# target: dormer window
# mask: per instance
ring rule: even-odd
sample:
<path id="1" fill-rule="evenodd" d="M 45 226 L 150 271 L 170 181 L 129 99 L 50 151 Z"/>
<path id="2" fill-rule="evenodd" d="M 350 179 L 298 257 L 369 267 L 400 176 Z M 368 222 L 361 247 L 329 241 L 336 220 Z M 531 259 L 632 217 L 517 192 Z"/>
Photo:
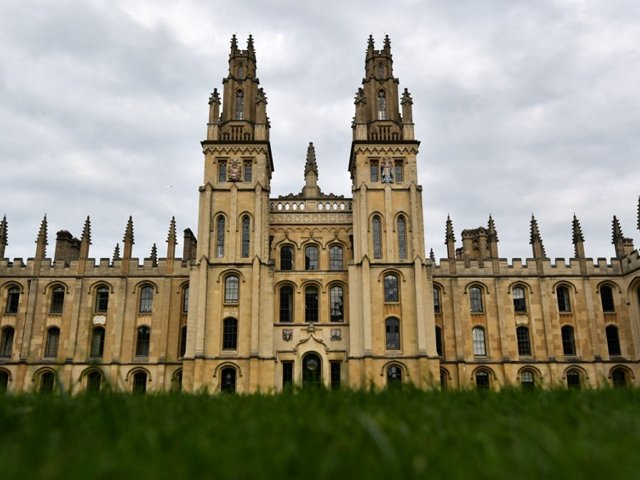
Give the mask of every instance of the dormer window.
<path id="1" fill-rule="evenodd" d="M 384 90 L 378 91 L 377 104 L 377 108 L 378 112 L 377 119 L 380 120 L 387 120 L 387 111 L 386 94 Z"/>
<path id="2" fill-rule="evenodd" d="M 233 117 L 237 120 L 243 120 L 244 118 L 244 93 L 241 89 L 236 92 L 235 103 L 235 117 Z"/>

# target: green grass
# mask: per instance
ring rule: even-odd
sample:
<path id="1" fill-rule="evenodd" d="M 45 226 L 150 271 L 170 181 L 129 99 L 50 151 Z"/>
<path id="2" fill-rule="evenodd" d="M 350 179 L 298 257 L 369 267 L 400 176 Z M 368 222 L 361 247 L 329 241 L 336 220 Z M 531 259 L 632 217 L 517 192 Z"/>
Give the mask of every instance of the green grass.
<path id="1" fill-rule="evenodd" d="M 528 478 L 561 479 L 598 478 L 625 479 L 640 478 L 640 390 L 597 390 L 577 392 L 564 390 L 524 392 L 512 390 L 497 392 L 428 392 L 406 389 L 400 392 L 298 392 L 293 394 L 233 396 L 181 395 L 135 396 L 119 394 L 88 396 L 0 396 L 0 470 L 2 478 L 244 478 L 248 479 L 305 478 L 414 478 L 505 479 Z"/>

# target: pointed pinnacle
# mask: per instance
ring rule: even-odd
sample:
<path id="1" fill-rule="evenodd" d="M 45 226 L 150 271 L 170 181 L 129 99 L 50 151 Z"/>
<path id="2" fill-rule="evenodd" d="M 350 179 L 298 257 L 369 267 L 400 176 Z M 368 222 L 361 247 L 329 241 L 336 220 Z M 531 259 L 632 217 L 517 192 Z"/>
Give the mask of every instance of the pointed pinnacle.
<path id="1" fill-rule="evenodd" d="M 410 104 L 412 105 L 413 103 L 412 98 L 407 88 L 405 88 L 402 95 L 401 101 L 401 105 Z"/>
<path id="2" fill-rule="evenodd" d="M 572 227 L 572 241 L 574 245 L 578 243 L 579 242 L 584 242 L 584 239 L 580 223 L 575 214 L 575 212 L 573 216 Z"/>
<path id="3" fill-rule="evenodd" d="M 612 225 L 612 243 L 614 244 L 618 241 L 623 239 L 624 238 L 619 221 L 615 215 L 613 216 Z"/>
<path id="4" fill-rule="evenodd" d="M 445 240 L 445 244 L 446 244 L 450 241 L 455 243 L 455 239 L 452 222 L 449 215 L 447 215 L 446 227 Z"/>
<path id="5" fill-rule="evenodd" d="M 120 260 L 120 250 L 119 243 L 117 243 L 114 249 L 113 257 L 113 261 Z"/>
<path id="6" fill-rule="evenodd" d="M 4 245 L 4 246 L 8 245 L 8 224 L 6 219 L 6 215 L 4 215 L 2 220 L 0 223 L 0 245 Z"/>
<path id="7" fill-rule="evenodd" d="M 318 176 L 318 169 L 316 159 L 315 148 L 312 142 L 309 143 L 307 150 L 306 160 L 304 173 L 306 177 L 310 173 L 315 173 L 316 176 Z"/>
<path id="8" fill-rule="evenodd" d="M 217 88 L 214 88 L 213 91 L 210 96 L 209 101 L 209 105 L 213 104 L 214 103 L 220 104 L 220 97 Z"/>
<path id="9" fill-rule="evenodd" d="M 370 34 L 368 38 L 368 49 L 373 50 L 374 48 L 374 40 L 372 35 Z"/>
<path id="10" fill-rule="evenodd" d="M 640 230 L 640 195 L 638 198 L 637 215 L 637 229 Z"/>
<path id="11" fill-rule="evenodd" d="M 232 54 L 236 52 L 238 48 L 237 45 L 237 39 L 235 34 L 233 34 L 231 40 L 231 52 Z"/>
<path id="12" fill-rule="evenodd" d="M 249 51 L 253 51 L 254 49 L 254 45 L 253 38 L 251 34 L 249 34 L 247 42 L 247 48 Z"/>
<path id="13" fill-rule="evenodd" d="M 532 244 L 536 241 L 540 241 L 540 234 L 538 225 L 536 220 L 533 214 L 532 213 L 530 224 L 530 244 Z"/>
<path id="14" fill-rule="evenodd" d="M 172 218 L 170 224 L 168 236 L 167 241 L 167 243 L 171 243 L 175 244 L 177 243 L 176 228 L 175 216 L 172 216 Z"/>
<path id="15" fill-rule="evenodd" d="M 47 237 L 48 235 L 48 225 L 47 216 L 45 213 L 45 215 L 41 223 L 41 224 L 36 242 L 36 243 L 40 243 L 43 245 L 48 245 Z"/>
<path id="16" fill-rule="evenodd" d="M 388 34 L 385 34 L 384 45 L 384 49 L 388 52 L 390 52 L 391 44 Z"/>
<path id="17" fill-rule="evenodd" d="M 157 263 L 157 247 L 155 243 L 154 243 L 151 249 L 150 257 L 154 265 L 158 264 Z"/>
<path id="18" fill-rule="evenodd" d="M 131 244 L 135 244 L 134 239 L 134 234 L 132 217 L 130 216 L 128 220 L 123 240 L 125 242 L 130 242 Z"/>
<path id="19" fill-rule="evenodd" d="M 435 259 L 435 255 L 432 247 L 430 250 L 429 256 L 431 261 L 433 262 L 437 261 Z"/>
<path id="20" fill-rule="evenodd" d="M 91 244 L 91 229 L 90 218 L 91 217 L 87 216 L 84 226 L 82 235 L 81 237 L 81 241 L 87 241 L 90 246 Z"/>
<path id="21" fill-rule="evenodd" d="M 499 241 L 494 221 L 491 214 L 489 216 L 488 223 L 488 227 L 489 239 L 492 241 L 497 242 Z"/>

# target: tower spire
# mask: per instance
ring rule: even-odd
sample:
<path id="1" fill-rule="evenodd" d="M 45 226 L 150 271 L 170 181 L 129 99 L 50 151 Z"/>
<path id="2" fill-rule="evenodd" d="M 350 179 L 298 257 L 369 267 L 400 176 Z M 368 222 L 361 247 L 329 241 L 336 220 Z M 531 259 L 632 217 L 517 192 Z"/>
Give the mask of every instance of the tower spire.
<path id="1" fill-rule="evenodd" d="M 572 224 L 572 241 L 574 246 L 574 250 L 575 258 L 585 258 L 584 245 L 584 237 L 582 232 L 581 225 L 574 212 Z"/>
<path id="2" fill-rule="evenodd" d="M 48 244 L 47 238 L 48 234 L 48 223 L 46 213 L 40 225 L 40 227 L 36 242 L 36 252 L 35 256 L 36 260 L 44 260 L 46 256 L 46 247 Z"/>
<path id="3" fill-rule="evenodd" d="M 237 38 L 235 34 L 233 34 L 231 39 L 230 56 L 230 57 L 235 55 L 238 51 L 238 49 Z"/>
<path id="4" fill-rule="evenodd" d="M 177 244 L 176 227 L 175 217 L 173 216 L 170 223 L 168 236 L 167 241 L 168 246 L 167 247 L 167 260 L 173 260 L 175 257 L 175 249 Z"/>
<path id="5" fill-rule="evenodd" d="M 89 245 L 91 245 L 91 229 L 90 218 L 88 215 L 85 221 L 81 238 L 80 246 L 80 250 L 79 259 L 87 259 L 89 254 Z"/>
<path id="6" fill-rule="evenodd" d="M 445 243 L 447 247 L 447 254 L 449 259 L 455 258 L 455 237 L 452 222 L 449 215 L 447 215 L 446 226 L 445 239 Z"/>
<path id="7" fill-rule="evenodd" d="M 498 245 L 499 240 L 497 232 L 494 221 L 490 213 L 488 222 L 487 241 L 489 248 L 489 254 L 491 258 L 499 258 L 498 251 Z"/>
<path id="8" fill-rule="evenodd" d="M 320 196 L 320 190 L 317 183 L 318 179 L 318 169 L 316 159 L 315 148 L 312 142 L 309 142 L 307 150 L 304 174 L 305 180 L 305 185 L 303 189 L 303 196 L 307 198 L 316 198 Z"/>
<path id="9" fill-rule="evenodd" d="M 533 258 L 540 259 L 547 258 L 545 249 L 543 244 L 538 225 L 537 221 L 532 213 L 530 225 L 530 244 L 532 245 L 533 253 Z"/>
<path id="10" fill-rule="evenodd" d="M 133 223 L 131 215 L 128 220 L 125 232 L 123 239 L 124 245 L 124 250 L 123 255 L 125 259 L 130 259 L 132 255 L 132 248 L 134 244 L 134 238 Z"/>
<path id="11" fill-rule="evenodd" d="M 0 223 L 0 259 L 4 258 L 6 246 L 8 245 L 8 224 L 6 219 L 6 215 L 4 215 L 2 220 Z"/>
<path id="12" fill-rule="evenodd" d="M 153 243 L 150 254 L 150 258 L 152 262 L 152 266 L 155 267 L 157 267 L 158 263 L 157 248 L 156 243 Z"/>

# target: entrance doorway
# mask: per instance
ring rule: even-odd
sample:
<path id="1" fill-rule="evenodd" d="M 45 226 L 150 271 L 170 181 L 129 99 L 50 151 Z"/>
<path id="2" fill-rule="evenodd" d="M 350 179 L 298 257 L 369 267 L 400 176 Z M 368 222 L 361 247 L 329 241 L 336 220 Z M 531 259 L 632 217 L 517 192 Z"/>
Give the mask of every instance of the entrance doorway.
<path id="1" fill-rule="evenodd" d="M 308 353 L 303 359 L 303 387 L 307 388 L 320 387 L 322 384 L 322 359 L 315 353 Z"/>

